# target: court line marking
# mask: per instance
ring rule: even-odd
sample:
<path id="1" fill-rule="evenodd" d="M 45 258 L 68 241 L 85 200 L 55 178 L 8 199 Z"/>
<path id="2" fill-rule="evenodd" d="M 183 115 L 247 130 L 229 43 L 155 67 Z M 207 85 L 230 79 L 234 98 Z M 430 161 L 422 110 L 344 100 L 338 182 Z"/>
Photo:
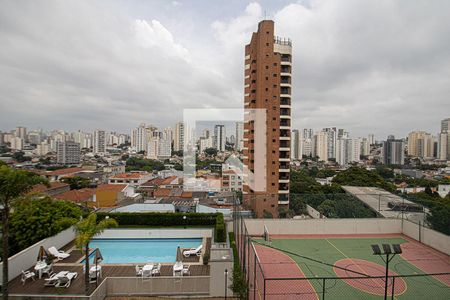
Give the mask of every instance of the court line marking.
<path id="1" fill-rule="evenodd" d="M 343 252 L 338 248 L 331 242 L 327 239 L 324 239 L 331 245 L 340 253 L 345 257 L 354 263 L 362 272 L 367 274 L 367 271 L 361 268 L 353 259 L 349 257 Z M 380 285 L 378 282 L 373 279 L 371 279 L 375 284 L 384 289 L 384 286 Z M 395 294 L 395 290 L 394 293 L 394 299 L 398 299 Z"/>

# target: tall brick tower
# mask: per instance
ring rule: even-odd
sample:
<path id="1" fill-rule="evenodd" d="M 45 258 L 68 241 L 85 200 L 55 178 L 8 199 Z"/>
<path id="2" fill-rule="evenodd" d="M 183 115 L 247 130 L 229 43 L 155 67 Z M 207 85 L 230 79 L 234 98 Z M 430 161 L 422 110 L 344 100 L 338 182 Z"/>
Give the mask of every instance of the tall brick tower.
<path id="1" fill-rule="evenodd" d="M 266 180 L 266 191 L 253 191 L 248 185 L 244 185 L 244 203 L 254 211 L 257 217 L 269 216 L 278 217 L 279 208 L 287 208 L 289 204 L 289 196 L 291 125 L 291 91 L 292 45 L 290 40 L 274 36 L 274 21 L 265 19 L 258 24 L 258 31 L 252 34 L 251 42 L 245 48 L 245 62 L 244 109 L 264 109 L 266 113 L 266 129 L 256 125 L 251 121 L 246 121 L 244 125 L 244 163 L 252 173 L 255 169 L 255 147 L 265 147 L 255 144 L 255 136 L 259 134 L 265 134 L 266 138 L 265 176 Z"/>

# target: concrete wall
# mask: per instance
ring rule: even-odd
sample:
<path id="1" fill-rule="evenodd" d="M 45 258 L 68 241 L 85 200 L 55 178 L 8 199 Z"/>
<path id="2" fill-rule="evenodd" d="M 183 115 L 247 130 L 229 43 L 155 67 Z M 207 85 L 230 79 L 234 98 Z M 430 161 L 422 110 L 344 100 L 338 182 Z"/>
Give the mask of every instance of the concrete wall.
<path id="1" fill-rule="evenodd" d="M 234 295 L 230 288 L 233 270 L 233 262 L 231 256 L 229 259 L 217 260 L 216 261 L 212 260 L 210 262 L 210 297 L 223 297 L 225 292 L 225 270 L 229 271 L 228 272 L 227 281 L 227 296 Z M 212 253 L 215 249 L 210 249 Z"/>
<path id="2" fill-rule="evenodd" d="M 372 234 L 395 233 L 402 233 L 401 224 L 401 219 L 388 219 L 374 218 L 372 219 L 302 219 L 298 220 L 286 219 L 246 219 L 245 222 L 250 235 L 262 236 L 264 225 L 266 225 L 270 234 L 276 235 L 277 234 Z"/>
<path id="3" fill-rule="evenodd" d="M 16 254 L 8 259 L 9 262 L 8 267 L 8 275 L 9 281 L 21 274 L 21 270 L 26 270 L 36 264 L 38 253 L 40 246 L 43 246 L 46 250 L 51 247 L 54 246 L 59 249 L 70 242 L 75 238 L 75 233 L 72 227 L 65 230 L 52 237 L 42 240 L 39 242 Z M 0 272 L 0 283 L 2 279 L 2 272 Z M 4 264 L 0 263 L 0 268 L 1 270 Z"/>
<path id="4" fill-rule="evenodd" d="M 422 243 L 442 252 L 450 256 L 450 236 L 440 233 L 436 231 L 419 225 L 408 220 L 404 220 L 403 227 L 403 233 L 408 236 Z"/>
<path id="5" fill-rule="evenodd" d="M 212 229 L 129 229 L 122 228 L 118 229 L 107 229 L 100 235 L 95 237 L 96 239 L 107 238 L 195 238 L 212 237 Z"/>

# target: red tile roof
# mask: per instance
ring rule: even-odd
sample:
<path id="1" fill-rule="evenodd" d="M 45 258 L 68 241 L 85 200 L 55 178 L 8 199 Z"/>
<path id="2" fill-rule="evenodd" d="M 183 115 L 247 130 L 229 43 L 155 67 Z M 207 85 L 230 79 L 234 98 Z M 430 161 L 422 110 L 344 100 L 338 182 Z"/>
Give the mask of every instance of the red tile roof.
<path id="1" fill-rule="evenodd" d="M 177 176 L 171 176 L 162 180 L 161 185 L 166 185 L 171 184 L 174 180 L 178 178 Z M 178 184 L 178 182 L 174 183 L 177 184 Z"/>
<path id="2" fill-rule="evenodd" d="M 160 188 L 155 190 L 153 195 L 155 196 L 153 197 L 168 197 L 171 193 L 171 189 L 167 188 Z"/>
<path id="3" fill-rule="evenodd" d="M 67 191 L 67 192 L 60 194 L 54 196 L 54 198 L 62 200 L 70 201 L 78 203 L 89 201 L 93 198 L 92 197 L 95 193 L 95 189 L 92 189 L 86 188 L 84 189 Z"/>
<path id="4" fill-rule="evenodd" d="M 48 187 L 42 184 L 35 185 L 30 191 L 29 193 L 41 193 L 46 191 L 60 188 L 67 187 L 70 185 L 65 183 L 59 182 L 50 182 L 50 187 Z"/>

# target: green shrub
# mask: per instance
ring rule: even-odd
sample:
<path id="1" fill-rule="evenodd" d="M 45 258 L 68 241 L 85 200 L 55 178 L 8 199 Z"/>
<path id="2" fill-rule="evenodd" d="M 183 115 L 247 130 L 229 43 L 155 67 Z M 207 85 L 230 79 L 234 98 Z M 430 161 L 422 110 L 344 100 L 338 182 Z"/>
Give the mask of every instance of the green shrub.
<path id="1" fill-rule="evenodd" d="M 222 214 L 217 214 L 216 224 L 215 229 L 215 241 L 221 243 L 227 242 L 226 241 L 226 225 Z"/>

